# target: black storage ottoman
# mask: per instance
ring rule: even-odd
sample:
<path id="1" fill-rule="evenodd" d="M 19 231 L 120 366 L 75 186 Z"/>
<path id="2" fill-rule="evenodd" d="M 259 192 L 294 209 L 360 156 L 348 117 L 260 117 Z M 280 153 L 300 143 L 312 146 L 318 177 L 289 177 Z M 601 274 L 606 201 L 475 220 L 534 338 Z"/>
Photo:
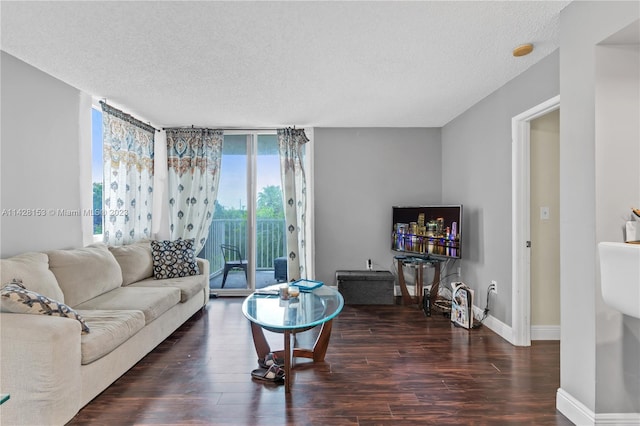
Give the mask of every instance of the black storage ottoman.
<path id="1" fill-rule="evenodd" d="M 394 287 L 395 277 L 390 271 L 370 271 L 340 270 L 336 272 L 336 279 L 338 290 L 344 298 L 345 304 L 355 305 L 360 304 L 395 304 Z"/>

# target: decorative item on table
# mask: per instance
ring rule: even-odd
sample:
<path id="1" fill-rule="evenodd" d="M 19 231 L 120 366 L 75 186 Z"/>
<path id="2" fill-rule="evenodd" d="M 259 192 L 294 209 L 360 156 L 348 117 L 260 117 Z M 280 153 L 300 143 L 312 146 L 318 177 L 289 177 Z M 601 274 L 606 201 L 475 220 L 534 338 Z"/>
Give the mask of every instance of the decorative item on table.
<path id="1" fill-rule="evenodd" d="M 281 284 L 279 287 L 279 293 L 280 299 L 285 300 L 287 300 L 289 297 L 289 288 L 288 284 L 284 283 L 286 284 Z"/>
<path id="2" fill-rule="evenodd" d="M 298 287 L 300 292 L 309 292 L 325 284 L 321 281 L 317 281 L 305 279 L 301 279 L 291 282 L 290 285 Z"/>
<path id="3" fill-rule="evenodd" d="M 300 290 L 298 286 L 293 285 L 288 287 L 288 294 L 290 298 L 294 298 L 294 299 L 298 297 L 300 293 Z"/>
<path id="4" fill-rule="evenodd" d="M 640 209 L 636 208 L 632 208 L 631 220 L 627 221 L 626 224 L 625 242 L 630 243 L 636 244 L 640 244 Z"/>

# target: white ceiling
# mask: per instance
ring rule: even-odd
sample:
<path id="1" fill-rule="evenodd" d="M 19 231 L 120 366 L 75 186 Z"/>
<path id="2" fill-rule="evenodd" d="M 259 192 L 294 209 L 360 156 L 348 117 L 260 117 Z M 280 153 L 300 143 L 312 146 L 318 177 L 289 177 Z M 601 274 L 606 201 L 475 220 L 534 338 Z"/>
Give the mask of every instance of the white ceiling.
<path id="1" fill-rule="evenodd" d="M 72 2 L 42 1 L 0 1 L 1 49 L 63 81 L 158 126 L 263 127 L 294 126 L 351 127 L 440 127 L 498 88 L 558 48 L 558 16 L 569 1 L 379 1 L 277 2 L 211 1 Z M 515 59 L 510 52 L 516 45 L 528 42 L 535 44 L 534 53 Z"/>

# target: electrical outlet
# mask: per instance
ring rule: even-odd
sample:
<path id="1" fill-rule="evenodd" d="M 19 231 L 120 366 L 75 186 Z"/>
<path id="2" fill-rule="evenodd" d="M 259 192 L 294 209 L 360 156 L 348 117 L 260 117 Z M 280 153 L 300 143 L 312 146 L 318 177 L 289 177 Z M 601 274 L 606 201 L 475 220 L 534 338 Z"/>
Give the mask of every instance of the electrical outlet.
<path id="1" fill-rule="evenodd" d="M 461 267 L 458 267 L 457 270 L 457 276 L 460 277 L 461 277 Z"/>
<path id="2" fill-rule="evenodd" d="M 491 282 L 491 286 L 492 290 L 491 291 L 497 294 L 498 294 L 497 282 L 496 280 L 492 280 Z"/>

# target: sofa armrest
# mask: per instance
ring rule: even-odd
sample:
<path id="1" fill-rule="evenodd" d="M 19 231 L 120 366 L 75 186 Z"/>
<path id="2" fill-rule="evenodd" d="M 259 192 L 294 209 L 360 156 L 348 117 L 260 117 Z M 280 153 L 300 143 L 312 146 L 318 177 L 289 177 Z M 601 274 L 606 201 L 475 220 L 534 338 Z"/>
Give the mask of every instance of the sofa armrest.
<path id="1" fill-rule="evenodd" d="M 65 424 L 80 410 L 81 380 L 81 327 L 78 321 L 68 318 L 24 314 L 0 313 L 0 378 L 1 392 L 10 394 L 10 400 L 3 404 L 0 410 L 0 424 L 14 425 L 25 424 Z"/>
<path id="2" fill-rule="evenodd" d="M 196 258 L 200 274 L 206 276 L 207 284 L 205 288 L 205 299 L 204 304 L 208 303 L 210 295 L 209 279 L 210 275 L 210 265 L 208 259 Z"/>
<path id="3" fill-rule="evenodd" d="M 207 259 L 197 258 L 196 259 L 201 276 L 202 275 L 204 275 L 208 277 L 210 274 L 210 269 L 209 262 Z"/>

